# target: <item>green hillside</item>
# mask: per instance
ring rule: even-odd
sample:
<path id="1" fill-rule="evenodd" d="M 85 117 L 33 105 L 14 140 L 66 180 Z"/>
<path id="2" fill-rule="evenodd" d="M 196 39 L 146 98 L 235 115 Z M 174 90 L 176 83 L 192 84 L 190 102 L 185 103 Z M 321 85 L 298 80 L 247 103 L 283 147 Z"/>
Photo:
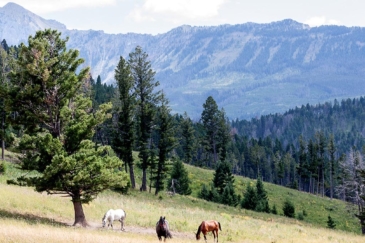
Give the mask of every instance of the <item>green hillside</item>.
<path id="1" fill-rule="evenodd" d="M 157 203 L 160 204 L 170 203 L 180 208 L 194 208 L 194 210 L 213 211 L 218 210 L 221 215 L 227 214 L 242 217 L 250 217 L 261 220 L 268 221 L 273 220 L 283 222 L 292 221 L 299 225 L 308 225 L 312 227 L 325 229 L 327 226 L 327 221 L 329 214 L 336 223 L 336 230 L 346 231 L 360 234 L 360 226 L 358 220 L 353 216 L 354 212 L 348 205 L 340 200 L 325 198 L 268 183 L 264 183 L 264 187 L 268 193 L 270 207 L 275 205 L 278 211 L 278 215 L 262 213 L 258 213 L 253 211 L 222 205 L 205 201 L 197 198 L 198 193 L 202 185 L 211 183 L 214 171 L 200 168 L 188 165 L 185 165 L 189 173 L 189 176 L 192 182 L 191 187 L 193 192 L 191 196 L 181 196 L 177 195 L 172 197 L 162 191 L 157 197 L 152 193 L 142 193 L 138 191 L 130 190 L 129 195 L 123 195 L 122 198 L 129 200 L 135 199 L 144 201 L 146 205 Z M 307 215 L 302 220 L 296 219 L 289 219 L 283 216 L 282 205 L 287 198 L 295 205 L 296 215 L 305 211 Z M 11 179 L 20 175 L 20 172 L 13 163 L 6 162 L 7 171 L 5 175 L 0 175 L 0 184 L 8 190 L 10 186 L 5 186 L 7 179 Z M 242 196 L 249 182 L 253 187 L 257 181 L 239 176 L 235 176 L 235 184 L 236 192 Z M 88 220 L 95 220 L 99 221 L 102 214 L 108 207 L 102 207 L 103 209 L 94 212 L 90 215 L 86 214 Z M 26 216 L 16 215 L 12 216 L 10 211 L 9 213 L 2 203 L 0 209 L 1 212 L 0 217 L 24 217 Z M 112 192 L 105 192 L 95 201 L 106 200 L 105 197 L 121 197 L 120 194 Z M 14 198 L 16 202 L 12 203 L 20 214 L 21 209 L 20 206 L 23 199 L 19 198 Z M 50 209 L 51 211 L 42 216 L 46 223 L 55 216 L 51 213 L 56 209 Z M 12 193 L 16 195 L 18 190 L 24 192 L 25 188 L 11 186 Z M 72 219 L 72 204 L 69 202 L 66 206 L 68 213 Z M 42 200 L 46 198 L 54 198 L 58 196 L 45 197 L 45 194 L 39 194 L 35 193 L 33 200 L 39 200 L 36 195 L 42 195 Z M 147 224 L 136 220 L 134 223 L 138 225 L 147 227 Z M 8 154 L 8 160 L 16 160 Z M 137 168 L 136 175 L 142 175 Z M 137 176 L 136 181 L 140 183 L 140 177 Z M 85 206 L 86 210 L 90 205 L 94 205 L 93 201 L 91 204 Z M 8 197 L 6 194 L 0 198 Z M 30 211 L 37 210 L 29 208 Z M 27 193 L 21 197 L 26 197 Z M 71 218 L 68 223 L 71 223 Z"/>

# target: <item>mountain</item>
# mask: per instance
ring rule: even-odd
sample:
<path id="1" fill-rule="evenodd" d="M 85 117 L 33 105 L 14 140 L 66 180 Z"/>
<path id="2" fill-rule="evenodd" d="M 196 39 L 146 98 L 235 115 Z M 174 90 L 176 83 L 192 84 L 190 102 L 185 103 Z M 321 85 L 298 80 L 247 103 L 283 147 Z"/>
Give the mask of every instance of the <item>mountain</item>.
<path id="1" fill-rule="evenodd" d="M 93 77 L 100 75 L 105 83 L 114 83 L 114 71 L 120 56 L 127 58 L 129 53 L 139 44 L 149 55 L 156 77 L 169 100 L 172 111 L 182 113 L 186 111 L 192 118 L 199 118 L 202 110 L 202 106 L 208 96 L 213 96 L 220 108 L 224 108 L 228 117 L 232 119 L 245 119 L 269 113 L 284 112 L 291 108 L 305 104 L 314 104 L 346 98 L 358 97 L 364 94 L 365 86 L 365 27 L 323 26 L 313 28 L 290 19 L 266 24 L 246 23 L 245 24 L 198 27 L 184 25 L 163 34 L 153 35 L 132 33 L 124 34 L 106 34 L 102 31 L 86 30 L 88 31 L 70 30 L 56 21 L 43 19 L 15 4 L 9 3 L 0 9 L 0 38 L 7 40 L 8 44 L 17 44 L 38 29 L 53 28 L 60 30 L 64 36 L 69 36 L 68 48 L 80 49 L 80 55 L 90 67 Z"/>
<path id="2" fill-rule="evenodd" d="M 8 44 L 18 44 L 21 42 L 26 42 L 29 35 L 34 35 L 37 30 L 48 28 L 56 29 L 62 31 L 66 30 L 66 26 L 54 20 L 46 20 L 42 18 L 27 10 L 19 5 L 10 2 L 0 9 L 0 37 L 6 40 Z"/>

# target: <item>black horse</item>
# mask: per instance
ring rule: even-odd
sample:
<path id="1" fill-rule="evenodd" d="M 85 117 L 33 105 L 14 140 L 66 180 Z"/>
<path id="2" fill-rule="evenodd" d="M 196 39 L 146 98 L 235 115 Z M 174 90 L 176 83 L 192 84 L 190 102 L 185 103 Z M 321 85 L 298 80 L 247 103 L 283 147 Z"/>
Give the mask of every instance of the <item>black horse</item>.
<path id="1" fill-rule="evenodd" d="M 166 218 L 161 216 L 159 220 L 156 224 L 156 232 L 159 240 L 161 241 L 162 239 L 162 237 L 164 237 L 164 241 L 166 241 L 166 238 L 172 238 L 172 236 L 169 230 L 169 228 L 168 221 L 164 219 Z"/>

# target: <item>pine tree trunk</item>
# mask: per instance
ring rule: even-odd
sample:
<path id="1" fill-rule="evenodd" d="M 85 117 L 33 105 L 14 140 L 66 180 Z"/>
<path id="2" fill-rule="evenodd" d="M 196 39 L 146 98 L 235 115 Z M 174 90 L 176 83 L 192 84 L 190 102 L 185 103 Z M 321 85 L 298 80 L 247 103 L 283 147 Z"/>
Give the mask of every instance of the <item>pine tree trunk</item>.
<path id="1" fill-rule="evenodd" d="M 332 169 L 331 167 L 330 176 L 330 199 L 333 199 L 333 180 L 332 177 L 333 179 L 332 173 Z"/>
<path id="2" fill-rule="evenodd" d="M 142 170 L 142 185 L 140 189 L 142 191 L 147 191 L 147 170 L 148 169 L 144 168 Z"/>
<path id="3" fill-rule="evenodd" d="M 135 181 L 134 169 L 133 164 L 129 164 L 130 179 L 131 183 L 131 186 L 134 190 L 136 186 Z"/>
<path id="4" fill-rule="evenodd" d="M 1 144 L 2 148 L 2 152 L 1 159 L 4 160 L 5 148 L 5 142 L 4 138 L 5 134 L 5 120 L 4 115 L 5 117 L 5 111 L 2 117 L 2 125 L 3 135 L 1 143 L 2 145 Z"/>
<path id="5" fill-rule="evenodd" d="M 77 199 L 73 198 L 72 201 L 74 206 L 75 220 L 73 226 L 78 226 L 78 225 L 83 227 L 87 227 L 88 226 L 83 209 L 82 204 L 79 197 Z"/>

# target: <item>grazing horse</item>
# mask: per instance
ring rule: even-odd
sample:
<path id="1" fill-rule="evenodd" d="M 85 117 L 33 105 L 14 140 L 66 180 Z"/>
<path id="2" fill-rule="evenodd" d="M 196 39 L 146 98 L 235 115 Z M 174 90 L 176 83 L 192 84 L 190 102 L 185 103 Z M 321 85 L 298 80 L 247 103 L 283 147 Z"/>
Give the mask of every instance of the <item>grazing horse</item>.
<path id="1" fill-rule="evenodd" d="M 110 225 L 113 230 L 113 221 L 119 221 L 121 224 L 121 230 L 124 231 L 124 221 L 126 217 L 126 214 L 124 210 L 123 209 L 119 209 L 113 210 L 115 209 L 111 209 L 107 211 L 102 219 L 102 225 L 104 228 L 107 220 L 108 222 L 108 228 Z"/>
<path id="2" fill-rule="evenodd" d="M 162 239 L 162 237 L 164 237 L 164 241 L 166 241 L 166 238 L 172 238 L 172 236 L 169 230 L 169 228 L 168 221 L 164 219 L 166 218 L 161 216 L 159 220 L 156 224 L 156 232 L 159 240 L 161 241 Z"/>
<path id="3" fill-rule="evenodd" d="M 200 238 L 200 233 L 203 233 L 205 241 L 206 243 L 207 241 L 206 234 L 211 231 L 213 231 L 212 232 L 214 236 L 214 241 L 215 243 L 215 238 L 217 238 L 217 243 L 218 243 L 218 229 L 221 230 L 221 226 L 220 223 L 214 220 L 209 220 L 207 221 L 203 221 L 198 228 L 198 230 L 196 234 L 196 239 L 199 240 Z"/>

